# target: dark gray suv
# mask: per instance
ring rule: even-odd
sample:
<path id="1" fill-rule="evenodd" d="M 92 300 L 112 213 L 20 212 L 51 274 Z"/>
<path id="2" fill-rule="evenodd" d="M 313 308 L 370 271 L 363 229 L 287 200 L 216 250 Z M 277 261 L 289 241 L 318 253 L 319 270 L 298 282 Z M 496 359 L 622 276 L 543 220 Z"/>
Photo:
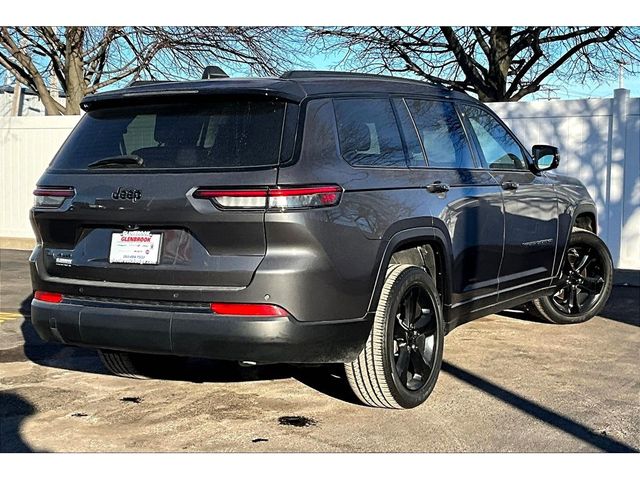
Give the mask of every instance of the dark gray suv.
<path id="1" fill-rule="evenodd" d="M 260 363 L 344 363 L 348 382 L 365 405 L 406 409 L 421 404 L 431 393 L 440 370 L 445 334 L 461 323 L 519 305 L 554 323 L 573 323 L 587 320 L 602 310 L 611 290 L 613 267 L 607 248 L 596 235 L 596 207 L 581 182 L 549 172 L 559 164 L 557 148 L 537 144 L 530 155 L 504 124 L 484 105 L 464 94 L 421 82 L 380 76 L 323 72 L 289 72 L 281 77 L 148 83 L 86 97 L 81 105 L 86 112 L 39 181 L 31 215 L 38 242 L 30 260 L 33 285 L 32 322 L 43 339 L 97 348 L 106 367 L 115 374 L 139 378 L 166 356 L 192 356 Z"/>

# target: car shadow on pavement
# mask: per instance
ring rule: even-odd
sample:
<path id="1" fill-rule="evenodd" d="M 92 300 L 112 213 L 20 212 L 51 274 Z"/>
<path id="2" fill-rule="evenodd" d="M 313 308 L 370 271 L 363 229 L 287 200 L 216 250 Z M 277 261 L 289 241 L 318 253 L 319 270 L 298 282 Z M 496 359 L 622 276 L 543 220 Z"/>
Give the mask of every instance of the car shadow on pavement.
<path id="1" fill-rule="evenodd" d="M 460 380 L 506 403 L 522 412 L 538 419 L 543 422 L 587 443 L 605 452 L 639 452 L 631 446 L 607 436 L 606 432 L 598 433 L 588 427 L 577 422 L 546 407 L 499 386 L 481 377 L 448 362 L 444 361 L 442 365 L 442 370 Z"/>
<path id="2" fill-rule="evenodd" d="M 609 299 L 603 310 L 598 316 L 605 319 L 635 326 L 640 326 L 640 287 L 621 285 L 616 285 L 613 288 Z M 521 309 L 517 308 L 501 311 L 500 315 L 506 316 L 515 319 L 539 323 L 549 323 Z"/>
<path id="3" fill-rule="evenodd" d="M 312 389 L 331 397 L 349 403 L 360 404 L 348 385 L 346 380 L 343 366 L 338 364 L 308 365 L 274 364 L 242 366 L 237 362 L 195 358 L 182 359 L 176 357 L 174 366 L 152 374 L 152 378 L 165 380 L 184 381 L 194 383 L 215 383 L 256 382 L 292 378 Z"/>
<path id="4" fill-rule="evenodd" d="M 606 319 L 624 323 L 629 325 L 640 326 L 640 287 L 623 285 L 618 285 L 613 287 L 611 295 L 604 309 L 599 316 Z"/>
<path id="5" fill-rule="evenodd" d="M 18 394 L 10 391 L 4 391 L 0 393 L 0 453 L 24 453 L 36 451 L 23 439 L 21 432 L 21 426 L 27 417 L 35 413 L 36 410 L 31 403 Z"/>

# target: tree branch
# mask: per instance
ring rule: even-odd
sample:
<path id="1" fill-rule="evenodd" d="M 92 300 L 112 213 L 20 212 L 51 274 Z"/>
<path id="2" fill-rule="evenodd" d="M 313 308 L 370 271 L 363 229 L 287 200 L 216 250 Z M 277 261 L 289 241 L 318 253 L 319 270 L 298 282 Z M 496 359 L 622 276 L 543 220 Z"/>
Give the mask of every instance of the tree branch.
<path id="1" fill-rule="evenodd" d="M 451 27 L 440 27 L 441 30 L 450 47 L 452 52 L 461 68 L 471 83 L 473 83 L 478 86 L 480 90 L 482 90 L 483 80 L 481 75 L 475 67 L 474 64 L 478 63 L 465 53 L 455 33 Z"/>

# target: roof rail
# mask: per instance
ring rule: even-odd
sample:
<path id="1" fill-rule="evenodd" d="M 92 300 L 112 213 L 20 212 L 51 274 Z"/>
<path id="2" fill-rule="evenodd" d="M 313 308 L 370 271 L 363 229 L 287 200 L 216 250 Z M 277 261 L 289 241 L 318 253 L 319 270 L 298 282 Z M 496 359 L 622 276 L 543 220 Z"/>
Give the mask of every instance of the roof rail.
<path id="1" fill-rule="evenodd" d="M 126 86 L 129 87 L 143 86 L 146 85 L 164 83 L 168 83 L 173 82 L 170 80 L 136 80 L 131 82 Z"/>
<path id="2" fill-rule="evenodd" d="M 325 78 L 342 78 L 365 79 L 373 79 L 388 80 L 418 83 L 424 85 L 435 85 L 447 88 L 446 86 L 442 84 L 429 82 L 421 80 L 395 76 L 356 72 L 337 71 L 317 70 L 293 70 L 285 72 L 279 77 L 283 79 L 302 79 Z"/>

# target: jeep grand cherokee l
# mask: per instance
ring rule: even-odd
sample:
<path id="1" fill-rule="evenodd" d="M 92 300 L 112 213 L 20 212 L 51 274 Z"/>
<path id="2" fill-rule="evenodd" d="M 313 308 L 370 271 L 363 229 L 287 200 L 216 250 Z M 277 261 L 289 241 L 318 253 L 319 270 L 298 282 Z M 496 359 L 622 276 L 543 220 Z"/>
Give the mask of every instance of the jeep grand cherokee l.
<path id="1" fill-rule="evenodd" d="M 604 307 L 612 285 L 612 263 L 608 250 L 596 234 L 596 208 L 585 187 L 575 179 L 552 173 L 559 160 L 557 148 L 535 145 L 530 154 L 492 111 L 469 96 L 440 86 L 389 77 L 325 72 L 290 72 L 279 78 L 221 78 L 183 82 L 158 82 L 87 96 L 81 104 L 86 112 L 38 182 L 31 216 L 38 243 L 30 259 L 33 286 L 32 321 L 42 339 L 97 348 L 106 367 L 115 374 L 140 378 L 165 355 L 203 357 L 261 363 L 344 363 L 348 382 L 361 401 L 370 406 L 407 409 L 421 404 L 432 393 L 441 365 L 445 334 L 461 323 L 520 304 L 554 324 L 587 321 Z"/>

